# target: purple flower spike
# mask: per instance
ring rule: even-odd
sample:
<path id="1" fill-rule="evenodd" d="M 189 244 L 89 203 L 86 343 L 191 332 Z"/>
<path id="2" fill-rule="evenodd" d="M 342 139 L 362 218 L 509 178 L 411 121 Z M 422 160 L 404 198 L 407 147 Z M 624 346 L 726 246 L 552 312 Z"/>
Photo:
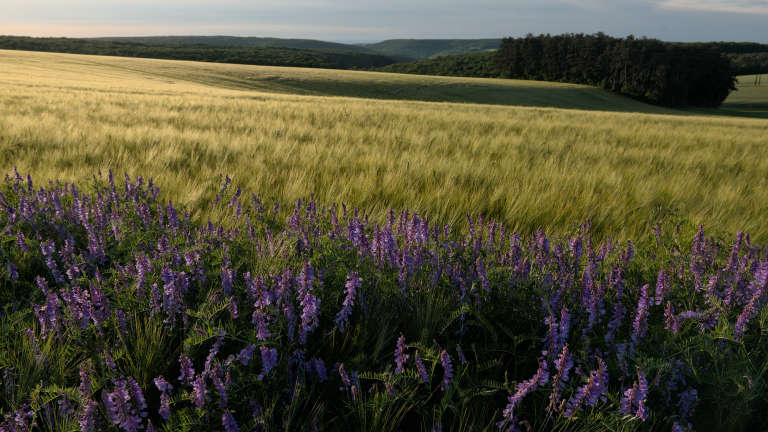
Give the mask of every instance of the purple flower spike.
<path id="1" fill-rule="evenodd" d="M 553 379 L 552 392 L 549 397 L 550 403 L 548 409 L 550 412 L 554 409 L 560 409 L 559 405 L 560 401 L 560 396 L 569 380 L 569 373 L 574 364 L 569 352 L 566 344 L 555 362 L 555 366 L 556 374 Z"/>
<path id="2" fill-rule="evenodd" d="M 156 386 L 161 393 L 161 403 L 158 412 L 163 419 L 163 420 L 167 420 L 170 414 L 170 400 L 169 395 L 173 388 L 173 386 L 166 381 L 162 376 L 153 379 Z"/>
<path id="3" fill-rule="evenodd" d="M 539 364 L 539 368 L 531 379 L 522 382 L 517 385 L 515 394 L 508 397 L 508 404 L 503 412 L 504 419 L 496 424 L 500 430 L 516 430 L 517 418 L 515 414 L 515 410 L 525 397 L 538 387 L 546 384 L 549 379 L 549 374 L 547 368 L 547 361 L 542 359 Z"/>
<path id="4" fill-rule="evenodd" d="M 193 401 L 195 405 L 198 410 L 202 410 L 205 406 L 207 389 L 206 388 L 205 377 L 202 373 L 192 382 L 193 392 Z"/>
<path id="5" fill-rule="evenodd" d="M 581 409 L 583 405 L 594 407 L 607 391 L 608 385 L 608 379 L 607 366 L 603 360 L 597 357 L 598 369 L 591 371 L 586 384 L 578 389 L 576 393 L 569 399 L 566 405 L 566 409 L 562 416 L 566 417 L 570 417 Z"/>
<path id="6" fill-rule="evenodd" d="M 239 428 L 232 413 L 226 410 L 222 415 L 222 425 L 225 432 L 238 432 Z"/>
<path id="7" fill-rule="evenodd" d="M 648 383 L 644 372 L 638 368 L 637 373 L 638 379 L 631 388 L 626 389 L 620 403 L 620 413 L 626 415 L 630 415 L 643 421 L 647 419 L 648 413 L 646 406 L 646 402 L 648 394 Z"/>
<path id="8" fill-rule="evenodd" d="M 404 336 L 403 337 L 402 333 L 397 342 L 397 347 L 394 354 L 395 362 L 396 364 L 395 373 L 398 374 L 402 373 L 404 369 L 404 366 L 409 356 L 406 352 L 407 347 Z"/>
<path id="9" fill-rule="evenodd" d="M 361 285 L 361 281 L 356 272 L 352 271 L 347 277 L 347 281 L 345 285 L 346 291 L 346 295 L 342 304 L 342 308 L 337 315 L 335 321 L 336 325 L 342 333 L 345 331 L 345 327 L 348 323 L 354 304 L 357 291 Z"/>
<path id="10" fill-rule="evenodd" d="M 423 383 L 429 383 L 429 376 L 427 371 L 420 357 L 419 351 L 416 351 L 414 358 L 419 375 Z"/>
<path id="11" fill-rule="evenodd" d="M 442 350 L 440 354 L 440 358 L 442 366 L 444 371 L 443 378 L 441 382 L 441 390 L 446 391 L 450 385 L 452 381 L 453 377 L 453 366 L 452 361 L 450 356 L 446 350 Z"/>
<path id="12" fill-rule="evenodd" d="M 181 373 L 178 379 L 188 385 L 192 385 L 194 381 L 195 377 L 195 371 L 192 363 L 188 356 L 182 354 L 179 359 L 180 365 Z"/>
<path id="13" fill-rule="evenodd" d="M 255 345 L 252 344 L 241 350 L 237 357 L 242 365 L 247 366 L 252 358 L 254 354 L 255 349 Z"/>
<path id="14" fill-rule="evenodd" d="M 662 304 L 664 298 L 669 290 L 669 279 L 665 273 L 664 269 L 661 269 L 658 274 L 656 287 L 656 291 L 654 299 L 654 303 L 658 306 Z"/>
<path id="15" fill-rule="evenodd" d="M 649 304 L 649 300 L 648 293 L 649 287 L 646 283 L 641 289 L 641 294 L 638 301 L 637 309 L 633 325 L 633 332 L 631 336 L 633 345 L 637 345 L 642 339 L 645 336 L 647 328 L 647 323 Z"/>
<path id="16" fill-rule="evenodd" d="M 269 349 L 261 345 L 260 350 L 262 362 L 262 371 L 258 378 L 259 380 L 263 380 L 263 379 L 272 369 L 276 365 L 278 358 L 278 352 L 276 348 Z"/>

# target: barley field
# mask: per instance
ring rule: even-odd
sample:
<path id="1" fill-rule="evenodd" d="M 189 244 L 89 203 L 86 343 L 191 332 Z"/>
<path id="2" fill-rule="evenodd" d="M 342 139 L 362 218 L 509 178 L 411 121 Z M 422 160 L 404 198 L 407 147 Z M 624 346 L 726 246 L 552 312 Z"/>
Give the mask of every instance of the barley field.
<path id="1" fill-rule="evenodd" d="M 206 191 L 224 173 L 248 190 L 285 202 L 313 194 L 319 203 L 344 202 L 381 218 L 389 208 L 416 210 L 438 223 L 466 224 L 466 214 L 488 215 L 523 233 L 543 228 L 552 233 L 570 232 L 584 220 L 591 219 L 594 232 L 624 238 L 645 235 L 658 219 L 672 218 L 706 226 L 715 232 L 749 231 L 757 240 L 768 241 L 768 225 L 762 223 L 768 207 L 768 160 L 761 158 L 768 140 L 768 124 L 765 120 L 708 115 L 657 108 L 588 87 L 536 82 L 410 76 L 379 73 L 229 65 L 9 51 L 0 51 L 0 171 L 33 172 L 39 180 L 84 181 L 99 171 L 151 176 L 164 187 L 164 196 L 196 210 L 193 218 L 210 218 Z"/>

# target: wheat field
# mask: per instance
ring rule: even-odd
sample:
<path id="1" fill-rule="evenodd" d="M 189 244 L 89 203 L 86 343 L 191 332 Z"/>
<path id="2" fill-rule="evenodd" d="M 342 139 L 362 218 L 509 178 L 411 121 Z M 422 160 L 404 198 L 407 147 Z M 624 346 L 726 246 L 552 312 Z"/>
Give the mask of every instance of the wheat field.
<path id="1" fill-rule="evenodd" d="M 534 82 L 405 76 L 379 73 L 226 65 L 57 54 L 0 51 L 0 172 L 33 172 L 36 179 L 84 180 L 108 170 L 153 178 L 163 185 L 168 198 L 190 205 L 198 218 L 210 217 L 203 193 L 224 173 L 244 188 L 284 203 L 313 194 L 320 203 L 344 202 L 380 217 L 388 208 L 418 210 L 435 221 L 463 224 L 467 214 L 493 217 L 524 233 L 540 228 L 556 233 L 568 232 L 584 220 L 591 219 L 596 232 L 622 238 L 647 234 L 652 223 L 671 216 L 724 234 L 744 230 L 764 241 L 768 240 L 768 160 L 763 157 L 768 140 L 768 120 L 699 115 L 653 107 L 588 87 Z"/>

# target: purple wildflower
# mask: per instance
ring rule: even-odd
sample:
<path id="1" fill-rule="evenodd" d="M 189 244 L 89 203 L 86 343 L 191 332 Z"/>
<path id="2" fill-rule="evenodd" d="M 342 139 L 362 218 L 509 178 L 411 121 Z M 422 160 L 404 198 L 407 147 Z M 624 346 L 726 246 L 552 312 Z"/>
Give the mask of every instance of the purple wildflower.
<path id="1" fill-rule="evenodd" d="M 506 429 L 515 430 L 517 421 L 515 410 L 525 397 L 537 388 L 546 384 L 549 379 L 546 360 L 540 360 L 539 367 L 534 376 L 528 380 L 522 382 L 517 385 L 515 394 L 508 397 L 508 403 L 503 412 L 504 419 L 496 424 L 501 431 Z"/>
<path id="2" fill-rule="evenodd" d="M 671 331 L 676 335 L 679 331 L 679 321 L 675 314 L 674 308 L 671 302 L 667 301 L 664 314 L 665 320 L 665 329 Z"/>
<path id="3" fill-rule="evenodd" d="M 660 269 L 658 274 L 654 302 L 657 306 L 661 305 L 666 294 L 669 290 L 669 279 L 665 273 L 664 269 Z"/>
<path id="4" fill-rule="evenodd" d="M 308 363 L 308 369 L 314 372 L 317 377 L 319 382 L 324 382 L 328 379 L 326 366 L 322 359 L 312 358 Z"/>
<path id="5" fill-rule="evenodd" d="M 211 348 L 204 364 L 203 374 L 207 375 L 211 372 L 214 360 L 220 349 L 223 345 L 224 341 L 224 334 L 225 334 L 223 330 L 219 330 L 215 341 Z"/>
<path id="6" fill-rule="evenodd" d="M 193 401 L 197 409 L 201 410 L 205 407 L 207 390 L 205 381 L 205 377 L 202 373 L 192 382 L 193 392 Z"/>
<path id="7" fill-rule="evenodd" d="M 170 414 L 170 400 L 169 395 L 173 388 L 173 386 L 166 381 L 162 376 L 153 379 L 156 386 L 161 393 L 160 406 L 158 412 L 163 419 L 163 420 L 167 420 Z"/>
<path id="8" fill-rule="evenodd" d="M 133 378 L 113 380 L 114 388 L 113 392 L 106 392 L 102 393 L 102 399 L 107 410 L 108 417 L 112 424 L 116 425 L 127 432 L 134 432 L 143 429 L 142 422 L 142 418 L 146 416 L 146 404 L 140 389 Z M 135 405 L 130 402 L 134 401 Z"/>
<path id="9" fill-rule="evenodd" d="M 565 345 L 555 362 L 555 367 L 556 373 L 553 379 L 552 392 L 549 397 L 550 402 L 548 410 L 559 408 L 558 405 L 560 401 L 560 395 L 569 380 L 569 373 L 574 364 L 569 352 L 568 351 L 568 346 Z"/>
<path id="10" fill-rule="evenodd" d="M 425 366 L 424 365 L 420 357 L 419 352 L 420 351 L 416 351 L 414 358 L 419 375 L 423 383 L 428 383 L 429 381 L 429 376 Z"/>
<path id="11" fill-rule="evenodd" d="M 354 303 L 357 291 L 361 285 L 361 281 L 356 272 L 352 271 L 347 277 L 347 280 L 345 286 L 347 292 L 342 304 L 342 308 L 337 315 L 335 321 L 336 325 L 342 333 L 345 331 L 345 327 L 348 322 Z"/>
<path id="12" fill-rule="evenodd" d="M 34 420 L 36 415 L 35 413 L 28 404 L 24 404 L 22 407 L 6 416 L 6 422 L 0 424 L 0 430 L 11 432 L 31 432 L 36 425 Z"/>
<path id="13" fill-rule="evenodd" d="M 404 336 L 403 337 L 402 333 L 397 342 L 397 346 L 394 355 L 396 366 L 394 373 L 398 374 L 402 373 L 404 369 L 404 366 L 409 356 L 406 352 L 407 347 Z"/>
<path id="14" fill-rule="evenodd" d="M 178 379 L 182 382 L 188 385 L 192 385 L 195 378 L 195 371 L 192 362 L 188 356 L 182 354 L 179 358 L 181 373 Z"/>
<path id="15" fill-rule="evenodd" d="M 748 303 L 740 314 L 734 327 L 734 336 L 738 341 L 744 335 L 747 326 L 749 322 L 758 311 L 763 301 L 763 298 L 768 288 L 768 261 L 765 261 L 758 269 L 755 273 L 755 278 L 751 285 L 752 289 L 752 295 Z"/>
<path id="16" fill-rule="evenodd" d="M 258 378 L 259 380 L 263 380 L 263 379 L 271 370 L 276 365 L 278 358 L 278 353 L 277 349 L 273 348 L 269 349 L 261 345 L 260 350 L 262 362 L 262 371 Z"/>
<path id="17" fill-rule="evenodd" d="M 18 280 L 19 276 L 17 267 L 12 262 L 8 262 L 7 264 L 7 268 L 10 279 L 14 282 L 18 282 Z"/>
<path id="18" fill-rule="evenodd" d="M 226 410 L 222 415 L 222 425 L 225 432 L 238 432 L 239 428 L 232 413 Z"/>
<path id="19" fill-rule="evenodd" d="M 252 324 L 254 324 L 257 330 L 257 336 L 256 336 L 259 341 L 266 341 L 271 335 L 268 325 L 269 325 L 268 316 L 266 312 L 260 308 L 255 310 L 252 315 Z"/>
<path id="20" fill-rule="evenodd" d="M 105 350 L 103 353 L 104 360 L 107 367 L 112 371 L 116 371 L 117 367 L 112 356 L 111 356 L 110 352 Z"/>
<path id="21" fill-rule="evenodd" d="M 608 385 L 608 379 L 607 366 L 603 360 L 597 357 L 598 369 L 591 371 L 586 384 L 580 387 L 577 391 L 568 401 L 566 405 L 566 409 L 563 414 L 564 417 L 570 417 L 582 408 L 583 405 L 594 407 L 607 391 Z"/>
<path id="22" fill-rule="evenodd" d="M 479 279 L 483 288 L 486 292 L 490 292 L 490 284 L 486 273 L 486 269 L 481 258 L 479 256 L 475 263 L 476 271 Z"/>
<path id="23" fill-rule="evenodd" d="M 443 376 L 441 383 L 441 390 L 446 391 L 450 385 L 452 381 L 453 377 L 453 366 L 452 361 L 450 356 L 446 350 L 442 350 L 440 354 L 441 365 L 442 365 L 444 371 Z"/>
<path id="24" fill-rule="evenodd" d="M 231 318 L 234 320 L 238 318 L 239 316 L 238 308 L 237 304 L 236 299 L 233 295 L 229 300 L 228 308 L 230 313 Z"/>
<path id="25" fill-rule="evenodd" d="M 80 383 L 78 389 L 80 393 L 81 397 L 86 398 L 91 395 L 91 381 L 89 372 L 84 365 L 81 365 L 79 374 L 80 376 Z"/>
<path id="26" fill-rule="evenodd" d="M 238 354 L 237 358 L 243 366 L 247 366 L 254 354 L 255 349 L 255 345 L 251 344 L 245 348 Z"/>
<path id="27" fill-rule="evenodd" d="M 633 325 L 633 332 L 631 336 L 633 345 L 637 345 L 646 334 L 649 303 L 648 293 L 649 287 L 646 283 L 641 289 L 641 294 L 638 301 L 637 309 Z"/>
<path id="28" fill-rule="evenodd" d="M 89 398 L 85 398 L 83 404 L 81 413 L 78 420 L 78 423 L 82 432 L 90 432 L 95 430 L 96 424 L 96 420 L 98 412 L 98 404 Z"/>
<path id="29" fill-rule="evenodd" d="M 680 392 L 678 403 L 679 414 L 681 418 L 688 418 L 692 415 L 696 405 L 698 401 L 698 392 L 694 389 L 690 388 L 681 393 Z"/>
<path id="30" fill-rule="evenodd" d="M 638 367 L 637 374 L 638 379 L 631 388 L 626 389 L 620 403 L 621 404 L 620 413 L 626 415 L 630 415 L 643 421 L 647 419 L 648 413 L 646 407 L 646 402 L 648 394 L 648 383 L 645 374 Z"/>
<path id="31" fill-rule="evenodd" d="M 136 408 L 140 414 L 141 417 L 146 417 L 145 410 L 147 409 L 147 405 L 141 388 L 133 377 L 128 377 L 127 382 L 130 393 L 132 399 L 136 404 Z"/>
<path id="32" fill-rule="evenodd" d="M 299 336 L 299 343 L 303 345 L 306 343 L 308 333 L 317 328 L 319 324 L 320 304 L 320 300 L 312 294 L 311 284 L 307 284 L 306 288 L 303 292 L 300 302 L 302 308 L 301 321 L 301 326 Z"/>
<path id="33" fill-rule="evenodd" d="M 221 269 L 221 276 L 222 290 L 225 295 L 228 296 L 232 294 L 233 281 L 235 274 L 234 270 L 228 269 Z"/>
<path id="34" fill-rule="evenodd" d="M 227 407 L 228 393 L 227 395 L 228 384 L 224 380 L 224 372 L 220 364 L 216 364 L 216 365 L 209 375 L 219 395 L 220 400 L 219 404 L 219 408 L 224 409 Z"/>
<path id="35" fill-rule="evenodd" d="M 351 386 L 351 382 L 347 373 L 344 367 L 343 363 L 340 363 L 338 369 L 339 375 L 343 385 L 343 389 L 349 389 Z"/>

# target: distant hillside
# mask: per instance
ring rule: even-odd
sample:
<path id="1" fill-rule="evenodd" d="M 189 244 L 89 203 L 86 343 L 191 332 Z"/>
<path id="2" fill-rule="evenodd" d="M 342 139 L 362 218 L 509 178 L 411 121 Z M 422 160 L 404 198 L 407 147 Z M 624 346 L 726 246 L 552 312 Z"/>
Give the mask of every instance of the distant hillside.
<path id="1" fill-rule="evenodd" d="M 12 36 L 0 36 L 0 49 L 7 49 L 67 53 L 182 60 L 259 65 L 307 67 L 341 69 L 367 69 L 379 67 L 394 63 L 393 59 L 382 55 L 357 52 L 301 49 L 274 47 L 218 46 L 200 44 L 142 43 L 89 39 L 16 37 Z"/>
<path id="2" fill-rule="evenodd" d="M 496 51 L 456 55 L 444 56 L 417 61 L 396 63 L 376 69 L 383 72 L 403 73 L 410 74 L 467 77 L 483 77 L 488 78 L 499 77 L 500 73 L 495 61 Z"/>
<path id="3" fill-rule="evenodd" d="M 285 48 L 318 50 L 360 52 L 374 54 L 376 53 L 372 50 L 361 46 L 307 39 L 288 39 L 278 38 L 256 37 L 212 36 L 149 36 L 145 37 L 117 37 L 91 38 L 91 40 L 150 44 L 186 44 L 220 46 L 262 48 L 270 47 Z"/>
<path id="4" fill-rule="evenodd" d="M 394 39 L 372 44 L 365 44 L 359 45 L 365 48 L 373 50 L 381 54 L 401 59 L 419 60 L 443 56 L 473 53 L 488 51 L 498 49 L 502 39 Z"/>
<path id="5" fill-rule="evenodd" d="M 699 43 L 687 44 L 691 45 L 714 48 L 726 54 L 731 60 L 735 69 L 735 73 L 739 75 L 747 75 L 768 73 L 768 44 L 764 44 L 749 42 L 709 42 L 707 43 Z"/>

